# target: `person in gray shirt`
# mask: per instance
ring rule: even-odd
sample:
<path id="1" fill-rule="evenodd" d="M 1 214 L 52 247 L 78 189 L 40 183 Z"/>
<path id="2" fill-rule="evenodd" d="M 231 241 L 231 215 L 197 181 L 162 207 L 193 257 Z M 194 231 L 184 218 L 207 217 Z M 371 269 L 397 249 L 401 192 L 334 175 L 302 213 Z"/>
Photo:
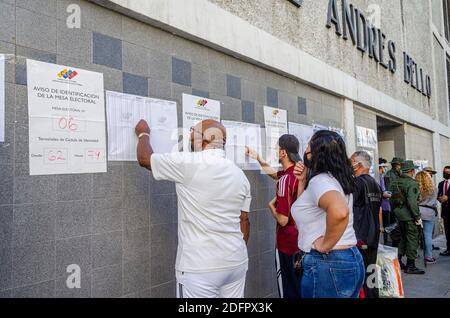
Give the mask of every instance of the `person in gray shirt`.
<path id="1" fill-rule="evenodd" d="M 433 247 L 433 231 L 438 212 L 437 211 L 437 189 L 434 185 L 430 174 L 424 171 L 420 171 L 416 176 L 416 181 L 419 187 L 420 195 L 419 207 L 423 224 L 425 244 L 424 251 L 425 249 L 425 262 L 428 264 L 432 264 L 436 263 L 436 259 L 434 258 L 432 253 Z"/>

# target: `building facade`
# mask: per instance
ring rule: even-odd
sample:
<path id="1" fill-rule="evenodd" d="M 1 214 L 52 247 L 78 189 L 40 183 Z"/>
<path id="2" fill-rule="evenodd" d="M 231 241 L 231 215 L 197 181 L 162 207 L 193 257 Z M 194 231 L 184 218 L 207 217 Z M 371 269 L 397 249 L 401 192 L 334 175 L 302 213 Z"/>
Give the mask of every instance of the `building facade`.
<path id="1" fill-rule="evenodd" d="M 183 92 L 221 101 L 222 119 L 264 124 L 263 106 L 272 106 L 287 109 L 289 122 L 321 125 L 343 128 L 349 152 L 359 149 L 356 132 L 358 126 L 376 130 L 379 146 L 374 151 L 374 158 L 398 156 L 415 160 L 424 160 L 439 170 L 450 163 L 449 94 L 450 80 L 450 0 L 310 0 L 298 1 L 275 0 L 0 0 L 0 54 L 6 54 L 6 141 L 0 144 L 0 297 L 175 297 L 174 267 L 177 242 L 177 204 L 174 184 L 157 182 L 135 163 L 109 162 L 107 174 L 29 176 L 26 58 L 102 72 L 106 90 L 177 101 L 179 118 Z M 246 291 L 247 297 L 277 297 L 274 251 L 275 225 L 267 206 L 275 191 L 274 184 L 265 176 L 251 171 L 246 173 L 252 184 L 253 203 L 250 217 L 249 268 Z M 81 268 L 81 288 L 67 288 L 68 267 L 75 263 Z"/>

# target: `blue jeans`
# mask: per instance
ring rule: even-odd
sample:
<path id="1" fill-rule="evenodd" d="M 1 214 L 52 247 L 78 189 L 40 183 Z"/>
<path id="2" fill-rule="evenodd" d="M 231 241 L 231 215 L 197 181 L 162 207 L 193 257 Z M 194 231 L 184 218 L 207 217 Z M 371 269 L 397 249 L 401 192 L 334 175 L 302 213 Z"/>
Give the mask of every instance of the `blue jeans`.
<path id="1" fill-rule="evenodd" d="M 423 225 L 425 244 L 425 257 L 430 258 L 434 257 L 432 253 L 433 237 L 434 221 L 429 221 L 423 220 Z"/>
<path id="2" fill-rule="evenodd" d="M 302 298 L 358 298 L 365 278 L 365 270 L 362 256 L 356 247 L 345 250 L 338 250 L 332 251 L 328 254 L 322 254 L 313 250 L 304 257 L 303 264 L 304 269 L 301 284 L 301 294 Z"/>

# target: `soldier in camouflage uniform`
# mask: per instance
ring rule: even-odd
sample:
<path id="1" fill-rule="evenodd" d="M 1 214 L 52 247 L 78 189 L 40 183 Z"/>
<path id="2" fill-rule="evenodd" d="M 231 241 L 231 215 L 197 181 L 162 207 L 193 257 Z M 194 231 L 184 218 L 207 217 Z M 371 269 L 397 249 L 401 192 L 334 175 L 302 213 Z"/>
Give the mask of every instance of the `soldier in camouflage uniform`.
<path id="1" fill-rule="evenodd" d="M 391 184 L 400 177 L 401 173 L 401 163 L 405 160 L 401 158 L 394 157 L 390 163 L 392 168 L 386 173 L 384 177 L 385 187 L 386 191 L 395 192 L 391 188 Z M 390 239 L 391 237 L 393 247 L 398 247 L 400 243 L 401 238 L 401 234 L 399 229 L 397 226 L 390 234 Z M 391 201 L 391 223 L 395 223 L 397 221 L 394 212 L 394 208 L 392 205 Z"/>
<path id="2" fill-rule="evenodd" d="M 421 226 L 422 222 L 418 204 L 420 193 L 416 182 L 413 178 L 416 167 L 412 161 L 408 160 L 401 163 L 401 175 L 391 183 L 391 189 L 393 193 L 391 201 L 394 208 L 394 212 L 398 222 L 401 235 L 401 239 L 399 247 L 399 260 L 406 274 L 424 274 L 425 272 L 415 266 L 415 260 L 417 256 L 417 251 L 419 246 L 420 234 L 419 226 Z M 402 256 L 407 256 L 407 263 L 405 268 L 402 262 Z"/>
<path id="3" fill-rule="evenodd" d="M 385 175 L 384 179 L 385 183 L 385 187 L 387 191 L 392 191 L 390 188 L 391 183 L 396 179 L 400 177 L 401 173 L 400 168 L 401 168 L 401 164 L 404 160 L 400 158 L 394 157 L 390 163 L 392 167 Z"/>

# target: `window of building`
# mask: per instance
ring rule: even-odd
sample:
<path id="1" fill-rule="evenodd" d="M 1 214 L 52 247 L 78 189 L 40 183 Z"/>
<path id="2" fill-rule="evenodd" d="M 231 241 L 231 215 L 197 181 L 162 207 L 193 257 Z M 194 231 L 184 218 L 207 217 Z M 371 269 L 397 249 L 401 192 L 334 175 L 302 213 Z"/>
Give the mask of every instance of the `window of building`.
<path id="1" fill-rule="evenodd" d="M 450 0 L 443 0 L 443 7 L 444 21 L 445 35 L 448 42 L 450 42 Z"/>

